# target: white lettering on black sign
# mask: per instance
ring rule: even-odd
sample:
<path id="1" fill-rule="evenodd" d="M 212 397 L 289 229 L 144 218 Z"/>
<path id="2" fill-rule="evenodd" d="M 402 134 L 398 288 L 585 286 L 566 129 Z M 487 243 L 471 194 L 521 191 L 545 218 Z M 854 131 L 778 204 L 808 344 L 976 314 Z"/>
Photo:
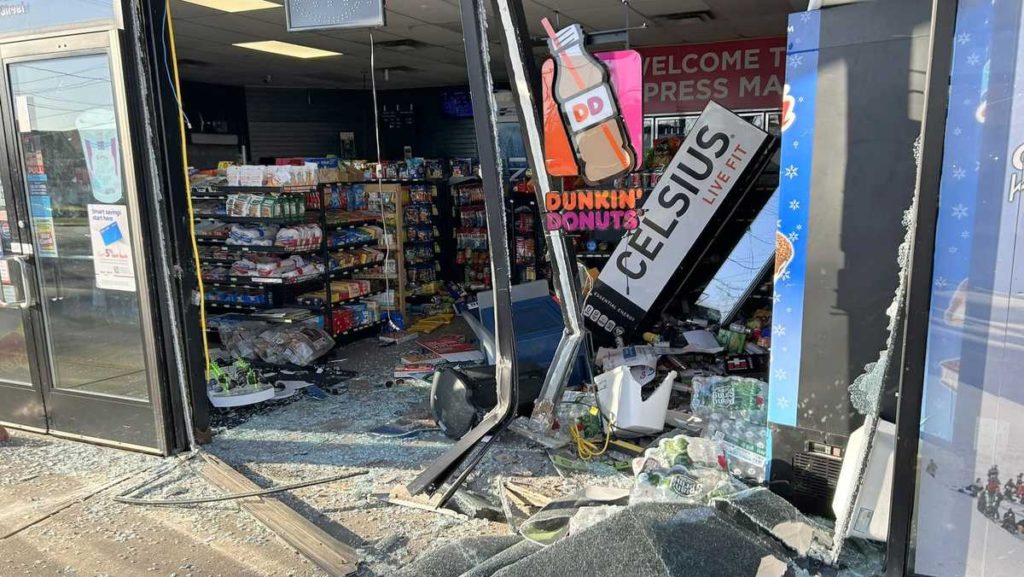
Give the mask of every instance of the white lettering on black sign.
<path id="1" fill-rule="evenodd" d="M 639 226 L 621 240 L 599 277 L 601 282 L 644 311 L 650 308 L 748 165 L 768 137 L 765 133 L 712 101 L 707 106 L 654 189 L 644 202 Z"/>

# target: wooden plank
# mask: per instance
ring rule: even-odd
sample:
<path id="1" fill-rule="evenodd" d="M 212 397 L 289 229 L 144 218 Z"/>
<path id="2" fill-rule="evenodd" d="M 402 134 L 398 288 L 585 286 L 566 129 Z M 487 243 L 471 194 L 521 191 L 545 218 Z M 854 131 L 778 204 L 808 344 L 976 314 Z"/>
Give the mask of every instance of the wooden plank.
<path id="1" fill-rule="evenodd" d="M 341 542 L 282 502 L 269 496 L 238 499 L 239 505 L 290 545 L 308 558 L 333 577 L 343 577 L 356 572 L 360 558 L 355 550 Z M 201 471 L 203 477 L 227 493 L 235 493 L 259 490 L 259 486 L 226 463 L 215 457 L 203 453 L 205 464 Z"/>

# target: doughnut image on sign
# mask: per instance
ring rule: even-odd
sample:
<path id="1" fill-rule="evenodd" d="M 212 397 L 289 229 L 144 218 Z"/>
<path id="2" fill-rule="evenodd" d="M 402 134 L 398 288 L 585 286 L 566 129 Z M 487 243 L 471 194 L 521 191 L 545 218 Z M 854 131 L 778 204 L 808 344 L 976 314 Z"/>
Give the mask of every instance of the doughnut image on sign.
<path id="1" fill-rule="evenodd" d="M 794 248 L 792 243 L 783 233 L 776 231 L 776 238 L 775 263 L 774 275 L 774 279 L 777 280 L 783 275 L 788 265 L 792 261 L 794 254 Z"/>

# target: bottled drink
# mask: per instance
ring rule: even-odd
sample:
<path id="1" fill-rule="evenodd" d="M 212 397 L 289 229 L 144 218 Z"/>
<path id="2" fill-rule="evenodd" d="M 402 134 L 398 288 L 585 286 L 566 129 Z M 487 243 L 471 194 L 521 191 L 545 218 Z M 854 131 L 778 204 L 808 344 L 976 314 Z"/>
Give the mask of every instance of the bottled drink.
<path id="1" fill-rule="evenodd" d="M 605 67 L 584 49 L 582 28 L 575 23 L 556 33 L 546 17 L 542 23 L 549 37 L 548 44 L 556 64 L 556 73 L 554 94 L 562 109 L 563 117 L 567 120 L 571 139 L 574 144 L 582 175 L 589 183 L 594 184 L 622 175 L 634 169 L 635 155 L 626 135 Z"/>

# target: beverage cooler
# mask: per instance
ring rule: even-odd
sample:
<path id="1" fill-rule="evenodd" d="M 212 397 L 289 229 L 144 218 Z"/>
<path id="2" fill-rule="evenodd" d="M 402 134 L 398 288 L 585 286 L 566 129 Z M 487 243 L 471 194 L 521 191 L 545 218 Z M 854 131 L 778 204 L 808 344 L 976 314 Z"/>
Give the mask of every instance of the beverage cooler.
<path id="1" fill-rule="evenodd" d="M 918 459 L 916 516 L 909 560 L 917 575 L 963 577 L 974 575 L 1005 577 L 1020 575 L 1024 554 L 1024 373 L 1024 212 L 1021 208 L 1024 179 L 1024 15 L 1020 1 L 962 0 L 958 2 L 943 156 L 928 327 L 927 352 Z"/>

